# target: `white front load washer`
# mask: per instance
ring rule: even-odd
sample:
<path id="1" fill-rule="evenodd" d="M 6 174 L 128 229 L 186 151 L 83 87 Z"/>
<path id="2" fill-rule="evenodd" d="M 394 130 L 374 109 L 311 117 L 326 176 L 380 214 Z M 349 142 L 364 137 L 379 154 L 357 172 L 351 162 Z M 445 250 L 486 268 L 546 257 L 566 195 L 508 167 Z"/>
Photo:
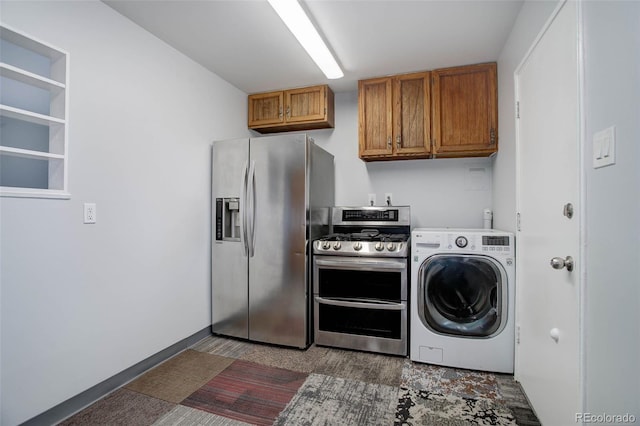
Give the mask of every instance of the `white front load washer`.
<path id="1" fill-rule="evenodd" d="M 515 298 L 515 241 L 512 233 L 488 229 L 443 229 L 417 228 L 412 231 L 411 242 L 411 263 L 410 360 L 452 367 L 497 372 L 514 373 L 515 320 L 514 310 Z"/>

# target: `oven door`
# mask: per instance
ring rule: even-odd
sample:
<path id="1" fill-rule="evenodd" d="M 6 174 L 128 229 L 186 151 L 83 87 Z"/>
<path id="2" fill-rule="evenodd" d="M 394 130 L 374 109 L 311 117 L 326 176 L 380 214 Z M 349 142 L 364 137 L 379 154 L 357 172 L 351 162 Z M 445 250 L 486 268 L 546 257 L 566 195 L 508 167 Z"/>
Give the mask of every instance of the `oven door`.
<path id="1" fill-rule="evenodd" d="M 313 272 L 314 298 L 314 327 L 316 344 L 400 355 L 407 355 L 407 262 L 405 258 L 394 258 L 376 259 L 357 257 L 327 256 L 315 256 Z"/>

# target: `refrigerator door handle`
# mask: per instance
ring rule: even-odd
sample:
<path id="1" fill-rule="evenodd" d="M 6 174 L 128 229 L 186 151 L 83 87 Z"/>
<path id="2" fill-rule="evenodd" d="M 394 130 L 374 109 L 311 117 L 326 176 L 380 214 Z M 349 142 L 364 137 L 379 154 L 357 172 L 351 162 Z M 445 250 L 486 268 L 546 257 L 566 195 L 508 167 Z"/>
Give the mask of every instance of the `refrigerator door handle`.
<path id="1" fill-rule="evenodd" d="M 248 251 L 249 257 L 253 257 L 255 253 L 255 220 L 256 216 L 255 175 L 255 161 L 251 161 L 248 174 L 248 197 L 249 205 L 246 210 L 248 215 L 247 223 L 248 229 Z"/>
<path id="2" fill-rule="evenodd" d="M 242 173 L 241 196 L 241 232 L 240 232 L 244 250 L 244 255 L 247 256 L 249 255 L 249 250 L 247 234 L 247 195 L 248 173 L 248 160 L 244 164 Z"/>

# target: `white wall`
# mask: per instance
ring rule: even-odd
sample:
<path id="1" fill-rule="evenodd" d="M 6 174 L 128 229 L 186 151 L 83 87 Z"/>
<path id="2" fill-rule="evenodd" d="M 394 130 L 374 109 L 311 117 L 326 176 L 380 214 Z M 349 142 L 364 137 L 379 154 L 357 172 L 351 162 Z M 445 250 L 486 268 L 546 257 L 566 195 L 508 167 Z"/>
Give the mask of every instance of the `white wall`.
<path id="1" fill-rule="evenodd" d="M 582 3 L 583 15 L 585 54 L 585 91 L 584 95 L 586 120 L 585 145 L 586 213 L 587 261 L 585 324 L 586 332 L 586 411 L 591 413 L 632 414 L 640 421 L 640 274 L 640 169 L 637 162 L 640 158 L 640 2 L 586 1 Z M 615 125 L 616 139 L 616 165 L 593 170 L 591 159 L 593 133 Z"/>
<path id="2" fill-rule="evenodd" d="M 358 112 L 357 91 L 335 94 L 336 119 L 335 129 L 309 132 L 318 144 L 334 155 L 336 172 L 336 205 L 368 205 L 368 193 L 376 193 L 378 205 L 383 203 L 385 193 L 393 193 L 393 205 L 411 205 L 413 227 L 454 227 L 481 228 L 483 224 L 482 214 L 484 208 L 492 208 L 492 189 L 491 185 L 492 159 L 483 158 L 450 159 L 365 162 L 358 158 Z"/>
<path id="3" fill-rule="evenodd" d="M 516 228 L 516 154 L 515 150 L 516 142 L 514 92 L 514 72 L 530 48 L 541 29 L 557 5 L 557 1 L 525 1 L 507 41 L 500 55 L 498 62 L 499 131 L 499 152 L 495 160 L 493 171 L 493 189 L 494 227 L 514 232 Z"/>
<path id="4" fill-rule="evenodd" d="M 3 23 L 70 52 L 69 125 L 69 185 L 71 200 L 1 198 L 1 416 L 0 423 L 9 426 L 23 422 L 198 331 L 210 325 L 210 141 L 246 135 L 246 95 L 182 55 L 98 1 L 46 2 L 1 2 Z M 82 225 L 82 203 L 97 202 L 97 225 Z"/>
<path id="5" fill-rule="evenodd" d="M 586 187 L 585 211 L 586 231 L 586 263 L 584 320 L 585 358 L 585 411 L 595 414 L 634 414 L 640 420 L 640 367 L 640 260 L 640 170 L 634 162 L 640 158 L 640 107 L 638 100 L 640 89 L 640 2 L 582 1 L 585 60 L 584 101 L 586 130 L 584 143 L 585 161 L 582 172 Z M 515 122 L 513 73 L 558 2 L 526 1 L 499 58 L 500 152 L 495 162 L 493 172 L 494 206 L 494 226 L 510 230 L 515 229 L 516 198 L 515 187 Z M 594 170 L 591 165 L 592 137 L 594 133 L 612 125 L 616 126 L 617 150 L 615 166 Z"/>

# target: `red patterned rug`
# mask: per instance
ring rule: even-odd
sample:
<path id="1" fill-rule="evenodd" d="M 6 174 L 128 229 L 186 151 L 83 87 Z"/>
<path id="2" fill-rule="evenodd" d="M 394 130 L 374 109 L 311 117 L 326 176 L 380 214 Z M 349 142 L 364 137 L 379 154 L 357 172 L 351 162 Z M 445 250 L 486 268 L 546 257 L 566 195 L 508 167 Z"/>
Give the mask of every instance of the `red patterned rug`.
<path id="1" fill-rule="evenodd" d="M 308 374 L 237 360 L 202 387 L 184 400 L 181 404 L 187 406 L 248 423 L 259 425 L 271 425 L 305 381 Z"/>

